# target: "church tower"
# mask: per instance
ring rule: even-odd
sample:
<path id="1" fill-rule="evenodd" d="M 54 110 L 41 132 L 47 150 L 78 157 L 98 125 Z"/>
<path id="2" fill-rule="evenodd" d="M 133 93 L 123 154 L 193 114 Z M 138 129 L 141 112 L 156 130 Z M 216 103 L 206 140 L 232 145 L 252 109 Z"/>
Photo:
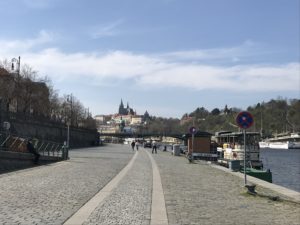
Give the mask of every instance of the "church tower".
<path id="1" fill-rule="evenodd" d="M 121 102 L 119 108 L 119 112 L 117 112 L 121 115 L 124 115 L 125 110 L 126 111 L 124 107 L 124 105 L 122 100 L 121 98 Z"/>

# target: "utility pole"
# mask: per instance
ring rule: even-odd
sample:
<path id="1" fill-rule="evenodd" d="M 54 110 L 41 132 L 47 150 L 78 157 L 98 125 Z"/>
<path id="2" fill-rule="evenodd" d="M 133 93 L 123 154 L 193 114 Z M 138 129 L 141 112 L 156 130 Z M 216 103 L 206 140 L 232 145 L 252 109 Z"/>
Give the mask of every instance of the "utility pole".
<path id="1" fill-rule="evenodd" d="M 16 70 L 17 73 L 16 84 L 17 87 L 15 88 L 19 91 L 18 92 L 20 91 L 20 86 L 19 88 L 20 82 L 20 64 L 21 58 L 19 55 L 18 59 L 16 58 L 12 58 L 11 61 L 12 65 L 11 63 L 11 69 L 12 71 Z M 18 113 L 18 107 L 19 101 L 18 103 L 19 99 L 17 94 L 16 98 L 17 100 L 16 110 Z M 15 65 L 16 63 L 16 67 Z"/>

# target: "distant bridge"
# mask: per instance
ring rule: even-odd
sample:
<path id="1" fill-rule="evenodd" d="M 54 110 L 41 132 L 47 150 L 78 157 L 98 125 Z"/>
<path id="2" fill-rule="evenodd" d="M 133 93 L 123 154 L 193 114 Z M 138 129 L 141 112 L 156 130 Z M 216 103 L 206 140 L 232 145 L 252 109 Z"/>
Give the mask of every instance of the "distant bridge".
<path id="1" fill-rule="evenodd" d="M 166 134 L 158 133 L 129 133 L 123 132 L 125 133 L 100 133 L 100 137 L 103 136 L 109 137 L 126 138 L 137 138 L 154 137 L 171 137 L 183 140 L 186 139 L 185 136 L 185 134 L 179 133 L 164 133 Z"/>

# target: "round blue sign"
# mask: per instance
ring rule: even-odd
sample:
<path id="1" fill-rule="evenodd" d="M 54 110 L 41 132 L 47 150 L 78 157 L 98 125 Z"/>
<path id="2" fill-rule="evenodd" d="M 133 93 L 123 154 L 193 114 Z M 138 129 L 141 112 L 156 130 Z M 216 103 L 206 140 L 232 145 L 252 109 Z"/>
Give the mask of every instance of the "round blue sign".
<path id="1" fill-rule="evenodd" d="M 191 134 L 195 134 L 197 131 L 195 127 L 190 127 L 189 131 Z"/>
<path id="2" fill-rule="evenodd" d="M 246 129 L 252 126 L 254 121 L 253 118 L 253 117 L 249 112 L 243 111 L 238 114 L 236 118 L 236 122 L 240 128 L 245 129 Z"/>

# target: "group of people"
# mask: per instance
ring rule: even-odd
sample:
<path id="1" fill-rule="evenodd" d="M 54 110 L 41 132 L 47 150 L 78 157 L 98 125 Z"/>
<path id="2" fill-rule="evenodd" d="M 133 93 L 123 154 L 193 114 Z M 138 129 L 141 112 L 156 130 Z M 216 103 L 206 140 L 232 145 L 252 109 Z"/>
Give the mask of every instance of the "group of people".
<path id="1" fill-rule="evenodd" d="M 132 141 L 131 144 L 132 149 L 134 152 L 135 146 L 137 151 L 138 151 L 139 147 L 139 142 Z"/>
<path id="2" fill-rule="evenodd" d="M 137 141 L 132 141 L 131 143 L 132 151 L 134 151 L 135 147 L 137 151 L 138 151 L 140 143 L 138 141 L 136 142 Z M 155 141 L 153 141 L 152 144 L 152 154 L 155 152 L 157 155 L 157 145 Z"/>

